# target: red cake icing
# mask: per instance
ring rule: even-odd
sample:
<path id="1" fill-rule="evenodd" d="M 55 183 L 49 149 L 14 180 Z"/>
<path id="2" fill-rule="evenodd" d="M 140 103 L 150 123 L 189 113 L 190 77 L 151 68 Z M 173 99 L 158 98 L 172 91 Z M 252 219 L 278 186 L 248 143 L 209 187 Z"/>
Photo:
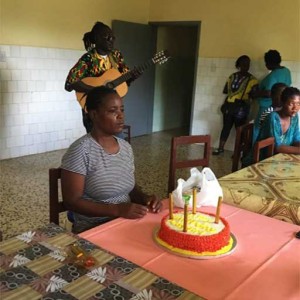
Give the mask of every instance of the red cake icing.
<path id="1" fill-rule="evenodd" d="M 230 236 L 230 228 L 228 223 L 225 219 L 220 217 L 220 222 L 223 222 L 224 227 L 221 231 L 214 234 L 204 235 L 200 235 L 190 234 L 187 232 L 172 229 L 166 224 L 169 219 L 169 215 L 166 215 L 161 221 L 161 226 L 158 233 L 158 238 L 169 245 L 173 247 L 181 249 L 200 253 L 203 252 L 214 252 L 219 250 L 229 244 Z M 214 214 L 200 213 L 209 216 L 215 216 Z"/>

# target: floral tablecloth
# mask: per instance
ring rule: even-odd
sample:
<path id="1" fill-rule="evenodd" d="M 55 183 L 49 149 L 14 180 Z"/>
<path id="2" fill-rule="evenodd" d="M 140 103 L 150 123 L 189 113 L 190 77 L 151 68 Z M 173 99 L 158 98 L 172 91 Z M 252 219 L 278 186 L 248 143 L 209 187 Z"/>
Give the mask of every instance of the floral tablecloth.
<path id="1" fill-rule="evenodd" d="M 295 224 L 300 225 L 300 155 L 278 154 L 267 159 L 243 169 L 223 177 L 218 180 L 223 190 L 224 198 L 224 202 L 241 208 Z"/>
<path id="2" fill-rule="evenodd" d="M 192 293 L 169 281 L 154 274 L 119 256 L 114 255 L 84 239 L 67 232 L 57 225 L 50 224 L 34 231 L 30 231 L 0 243 L 0 299 L 26 299 L 30 300 L 39 299 L 49 300 L 54 299 L 101 299 L 105 300 L 112 299 L 141 299 L 164 299 L 168 300 L 177 299 L 204 299 Z M 95 264 L 89 268 L 81 266 L 71 261 L 63 249 L 75 243 L 95 259 Z"/>

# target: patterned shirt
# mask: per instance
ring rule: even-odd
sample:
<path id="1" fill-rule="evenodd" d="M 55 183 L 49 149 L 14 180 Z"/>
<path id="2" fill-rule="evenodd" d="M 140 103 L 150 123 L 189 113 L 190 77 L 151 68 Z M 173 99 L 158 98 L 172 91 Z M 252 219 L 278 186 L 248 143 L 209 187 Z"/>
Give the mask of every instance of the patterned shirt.
<path id="1" fill-rule="evenodd" d="M 69 72 L 68 77 L 67 75 L 66 83 L 65 87 L 67 91 L 72 91 L 71 84 L 80 80 L 87 77 L 98 77 L 102 75 L 106 71 L 113 68 L 117 69 L 121 74 L 128 72 L 129 70 L 128 66 L 125 64 L 124 59 L 120 51 L 114 49 L 106 58 L 102 56 L 97 53 L 96 49 L 92 49 L 92 50 L 84 54 L 72 68 Z"/>
<path id="2" fill-rule="evenodd" d="M 135 184 L 134 171 L 134 159 L 131 146 L 124 140 L 116 137 L 117 142 L 119 143 L 120 149 L 118 153 L 114 154 L 110 154 L 106 153 L 102 146 L 95 141 L 89 133 L 74 142 L 69 148 L 62 159 L 61 168 L 69 171 L 83 175 L 85 178 L 85 183 L 82 198 L 91 201 L 104 204 L 114 204 L 130 202 L 129 194 L 133 189 Z M 74 231 L 79 232 L 103 223 L 112 218 L 106 217 L 89 217 L 74 212 L 75 223 L 73 227 Z"/>
<path id="3" fill-rule="evenodd" d="M 240 76 L 239 72 L 238 72 L 231 74 L 227 81 L 224 88 L 223 92 L 224 94 L 228 94 L 227 101 L 228 102 L 232 103 L 236 101 L 237 100 L 242 100 L 246 101 L 249 100 L 249 93 L 255 85 L 258 85 L 258 80 L 251 74 L 250 73 L 245 76 Z"/>

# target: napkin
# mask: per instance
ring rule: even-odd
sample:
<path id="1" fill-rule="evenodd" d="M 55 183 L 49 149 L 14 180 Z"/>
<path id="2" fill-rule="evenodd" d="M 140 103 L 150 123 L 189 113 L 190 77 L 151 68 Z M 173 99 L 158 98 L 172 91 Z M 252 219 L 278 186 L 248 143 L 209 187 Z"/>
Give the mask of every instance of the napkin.
<path id="1" fill-rule="evenodd" d="M 223 192 L 221 187 L 215 175 L 211 169 L 206 167 L 201 172 L 196 168 L 191 168 L 190 173 L 190 177 L 186 181 L 182 178 L 178 179 L 177 184 L 177 188 L 172 192 L 175 206 L 183 208 L 184 206 L 183 194 L 189 194 L 193 195 L 193 188 L 197 188 L 196 200 L 196 204 L 197 208 L 204 206 L 217 206 L 219 197 L 223 197 Z M 192 196 L 188 206 L 192 208 Z"/>

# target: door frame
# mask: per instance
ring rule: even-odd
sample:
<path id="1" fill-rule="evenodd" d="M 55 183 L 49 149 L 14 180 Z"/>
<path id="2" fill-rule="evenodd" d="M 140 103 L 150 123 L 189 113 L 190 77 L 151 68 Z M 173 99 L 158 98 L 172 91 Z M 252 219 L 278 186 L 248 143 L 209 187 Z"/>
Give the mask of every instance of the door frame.
<path id="1" fill-rule="evenodd" d="M 189 134 L 191 134 L 191 130 L 193 122 L 194 111 L 195 99 L 196 91 L 197 73 L 198 65 L 199 53 L 200 43 L 201 25 L 201 21 L 161 21 L 155 22 L 157 21 L 152 21 L 148 23 L 154 29 L 154 33 L 157 40 L 157 30 L 159 26 L 176 27 L 180 26 L 183 27 L 196 27 L 197 31 L 197 35 L 195 51 L 194 56 L 195 62 L 194 69 L 193 90 L 192 95 L 191 112 L 189 128 Z"/>

